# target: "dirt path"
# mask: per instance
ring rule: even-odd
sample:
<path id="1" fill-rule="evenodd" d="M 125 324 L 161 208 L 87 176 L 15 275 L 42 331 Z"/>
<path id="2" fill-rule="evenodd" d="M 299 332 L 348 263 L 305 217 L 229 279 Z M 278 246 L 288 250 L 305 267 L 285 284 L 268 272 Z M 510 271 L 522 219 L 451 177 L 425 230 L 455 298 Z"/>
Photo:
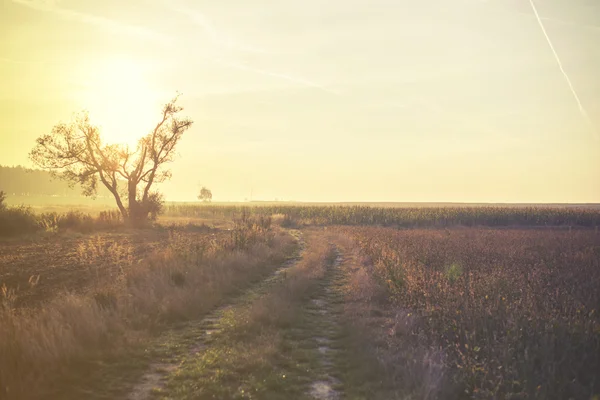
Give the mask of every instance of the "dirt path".
<path id="1" fill-rule="evenodd" d="M 274 399 L 338 400 L 344 398 L 345 362 L 353 352 L 343 338 L 344 298 L 343 290 L 344 276 L 342 265 L 347 261 L 341 249 L 323 231 L 311 230 L 306 233 L 306 245 L 301 238 L 301 250 L 269 277 L 227 305 L 215 310 L 193 326 L 186 328 L 184 351 L 172 358 L 168 357 L 155 361 L 126 398 L 130 400 L 159 399 Z"/>
<path id="2" fill-rule="evenodd" d="M 158 360 L 150 364 L 149 368 L 134 386 L 126 398 L 130 400 L 142 400 L 155 398 L 155 394 L 160 392 L 164 387 L 166 378 L 178 370 L 189 356 L 194 356 L 204 351 L 210 343 L 213 337 L 217 335 L 221 330 L 219 323 L 227 313 L 237 305 L 251 301 L 262 293 L 268 290 L 270 286 L 284 275 L 286 270 L 298 263 L 304 251 L 304 243 L 301 232 L 295 231 L 291 233 L 298 238 L 298 249 L 295 254 L 284 263 L 267 278 L 245 291 L 234 299 L 216 309 L 200 320 L 187 326 L 184 333 L 180 337 L 188 339 L 180 345 L 186 346 L 187 350 L 182 352 L 177 356 L 170 358 Z"/>
<path id="3" fill-rule="evenodd" d="M 320 367 L 319 379 L 311 381 L 308 392 L 311 397 L 318 400 L 335 400 L 341 398 L 342 383 L 337 377 L 334 364 L 334 356 L 336 352 L 342 351 L 336 344 L 339 333 L 339 311 L 338 307 L 339 297 L 335 284 L 339 275 L 339 268 L 343 260 L 342 254 L 336 249 L 336 258 L 324 278 L 323 287 L 318 296 L 312 299 L 307 311 L 312 314 L 312 324 L 305 326 L 306 334 L 311 335 L 319 355 Z"/>

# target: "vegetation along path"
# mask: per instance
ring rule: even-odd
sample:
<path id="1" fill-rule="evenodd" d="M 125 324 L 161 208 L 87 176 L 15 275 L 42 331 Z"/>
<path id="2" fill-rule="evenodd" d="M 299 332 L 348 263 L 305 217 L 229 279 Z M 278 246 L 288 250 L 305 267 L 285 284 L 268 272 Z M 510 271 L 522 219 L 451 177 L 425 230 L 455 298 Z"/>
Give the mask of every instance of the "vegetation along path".
<path id="1" fill-rule="evenodd" d="M 340 338 L 341 332 L 339 319 L 342 315 L 341 270 L 344 255 L 323 230 L 307 230 L 299 234 L 301 245 L 297 256 L 286 263 L 270 277 L 260 283 L 231 303 L 216 310 L 195 324 L 191 325 L 171 339 L 165 340 L 171 344 L 164 347 L 174 352 L 165 351 L 129 393 L 128 399 L 230 399 L 234 398 L 263 399 L 319 399 L 330 400 L 344 398 L 344 389 L 338 362 L 349 358 Z"/>
<path id="2" fill-rule="evenodd" d="M 211 341 L 221 330 L 221 324 L 232 309 L 258 296 L 279 280 L 286 270 L 295 265 L 302 257 L 304 250 L 304 242 L 301 232 L 293 230 L 292 235 L 298 239 L 298 251 L 285 262 L 270 276 L 244 292 L 243 294 L 216 309 L 200 320 L 190 324 L 184 328 L 170 333 L 164 340 L 162 350 L 157 351 L 158 359 L 151 363 L 148 369 L 141 378 L 132 388 L 126 399 L 137 400 L 154 398 L 163 391 L 167 377 L 171 374 L 176 374 L 185 367 L 185 363 L 190 359 L 206 352 L 210 345 Z"/>

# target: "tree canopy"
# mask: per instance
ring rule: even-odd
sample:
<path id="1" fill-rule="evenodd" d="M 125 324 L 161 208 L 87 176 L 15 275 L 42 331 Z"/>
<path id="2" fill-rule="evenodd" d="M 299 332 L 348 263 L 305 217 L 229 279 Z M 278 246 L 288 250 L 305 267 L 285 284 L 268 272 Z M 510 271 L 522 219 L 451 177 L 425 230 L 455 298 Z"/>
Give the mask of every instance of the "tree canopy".
<path id="1" fill-rule="evenodd" d="M 198 194 L 198 199 L 203 201 L 206 202 L 210 202 L 212 199 L 212 194 L 211 190 L 203 186 L 200 191 L 199 196 Z"/>
<path id="2" fill-rule="evenodd" d="M 85 196 L 95 196 L 101 183 L 113 195 L 123 218 L 135 224 L 155 215 L 160 209 L 162 196 L 157 192 L 152 190 L 152 185 L 170 179 L 171 172 L 163 166 L 173 160 L 176 147 L 184 133 L 191 127 L 193 122 L 188 118 L 178 116 L 183 108 L 177 105 L 178 95 L 162 108 L 161 118 L 152 131 L 139 139 L 135 151 L 124 145 L 103 143 L 102 136 L 99 128 L 91 123 L 87 112 L 78 113 L 72 122 L 56 124 L 50 134 L 43 135 L 36 140 L 36 145 L 30 153 L 30 158 L 38 166 L 49 171 L 73 185 L 80 184 Z"/>

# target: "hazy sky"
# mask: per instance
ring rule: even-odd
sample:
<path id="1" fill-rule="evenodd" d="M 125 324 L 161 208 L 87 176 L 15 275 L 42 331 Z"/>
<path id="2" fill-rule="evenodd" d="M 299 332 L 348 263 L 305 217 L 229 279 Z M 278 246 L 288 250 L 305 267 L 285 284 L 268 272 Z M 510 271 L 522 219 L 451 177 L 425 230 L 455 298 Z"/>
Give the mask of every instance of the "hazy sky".
<path id="1" fill-rule="evenodd" d="M 2 0 L 0 7 L 0 165 L 30 165 L 27 156 L 37 136 L 49 132 L 55 123 L 69 120 L 73 112 L 88 109 L 109 140 L 133 143 L 156 122 L 159 106 L 179 90 L 187 113 L 196 122 L 181 143 L 171 182 L 163 186 L 169 200 L 193 200 L 201 183 L 213 189 L 214 200 L 241 200 L 253 194 L 253 198 L 320 201 L 600 202 L 600 4 L 595 0 L 536 0 L 548 32 L 592 124 L 585 121 L 526 0 L 222 0 L 218 1 L 164 0 Z"/>

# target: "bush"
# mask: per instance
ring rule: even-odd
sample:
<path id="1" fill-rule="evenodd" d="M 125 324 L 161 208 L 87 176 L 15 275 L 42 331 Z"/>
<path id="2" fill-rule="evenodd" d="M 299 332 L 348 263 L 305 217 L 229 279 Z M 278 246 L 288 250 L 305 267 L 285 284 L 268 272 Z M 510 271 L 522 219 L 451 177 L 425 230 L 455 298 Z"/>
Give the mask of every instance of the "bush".
<path id="1" fill-rule="evenodd" d="M 100 212 L 95 222 L 97 227 L 100 227 L 104 229 L 113 228 L 118 227 L 123 225 L 123 221 L 121 213 L 117 210 L 112 210 L 110 211 L 104 211 Z"/>
<path id="2" fill-rule="evenodd" d="M 284 216 L 282 220 L 281 221 L 280 225 L 285 228 L 293 228 L 297 227 L 297 221 L 289 214 L 284 214 Z"/>
<path id="3" fill-rule="evenodd" d="M 71 231 L 86 233 L 98 230 L 113 229 L 123 226 L 123 221 L 118 211 L 103 211 L 96 218 L 80 211 L 72 211 L 62 214 L 54 212 L 38 214 L 36 215 L 31 208 L 21 206 L 19 207 L 0 207 L 0 236 L 15 236 L 37 232 L 41 230 L 50 232 Z"/>
<path id="4" fill-rule="evenodd" d="M 70 211 L 65 214 L 60 215 L 58 219 L 58 226 L 59 230 L 70 230 L 82 232 L 89 232 L 93 230 L 94 220 L 89 214 L 85 214 L 80 211 Z"/>
<path id="5" fill-rule="evenodd" d="M 36 216 L 30 208 L 22 206 L 19 207 L 0 208 L 0 236 L 11 236 L 37 232 L 41 228 L 39 224 Z"/>
<path id="6" fill-rule="evenodd" d="M 95 229 L 96 222 L 92 216 L 88 214 L 85 214 L 79 211 L 70 211 L 64 214 L 59 214 L 54 212 L 50 213 L 43 213 L 37 217 L 40 227 L 48 231 L 63 231 L 67 230 L 81 232 L 90 232 Z"/>
<path id="7" fill-rule="evenodd" d="M 22 206 L 20 207 L 9 207 L 5 204 L 6 196 L 5 192 L 0 191 L 0 236 L 9 236 L 36 232 L 39 228 L 35 215 L 30 208 Z"/>
<path id="8" fill-rule="evenodd" d="M 148 215 L 148 217 L 151 221 L 155 221 L 158 215 L 162 213 L 164 205 L 164 200 L 163 195 L 159 192 L 152 192 L 148 197 L 145 202 L 141 203 L 142 210 L 144 215 Z"/>

